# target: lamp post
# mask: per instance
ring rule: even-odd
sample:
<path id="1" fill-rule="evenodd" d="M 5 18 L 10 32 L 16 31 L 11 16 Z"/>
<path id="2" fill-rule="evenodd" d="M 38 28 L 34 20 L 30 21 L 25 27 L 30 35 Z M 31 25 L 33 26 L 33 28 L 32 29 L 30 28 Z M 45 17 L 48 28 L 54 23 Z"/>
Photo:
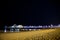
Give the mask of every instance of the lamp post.
<path id="1" fill-rule="evenodd" d="M 4 27 L 4 32 L 7 32 L 7 26 Z"/>

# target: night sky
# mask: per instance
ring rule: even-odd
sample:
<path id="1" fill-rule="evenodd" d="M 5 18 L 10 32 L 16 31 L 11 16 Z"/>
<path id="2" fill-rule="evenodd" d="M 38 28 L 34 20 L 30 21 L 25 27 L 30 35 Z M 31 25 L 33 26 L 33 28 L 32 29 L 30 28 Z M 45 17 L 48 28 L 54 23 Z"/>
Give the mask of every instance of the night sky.
<path id="1" fill-rule="evenodd" d="M 2 8 L 1 9 L 2 11 L 0 15 L 0 26 L 9 25 L 7 26 L 15 24 L 19 25 L 17 24 L 28 25 L 44 25 L 55 24 L 59 24 L 60 22 L 60 2 L 57 0 L 23 0 L 19 1 L 21 0 L 17 0 L 11 1 L 13 0 L 8 0 L 8 2 L 5 2 L 5 0 L 2 4 L 1 2 Z"/>

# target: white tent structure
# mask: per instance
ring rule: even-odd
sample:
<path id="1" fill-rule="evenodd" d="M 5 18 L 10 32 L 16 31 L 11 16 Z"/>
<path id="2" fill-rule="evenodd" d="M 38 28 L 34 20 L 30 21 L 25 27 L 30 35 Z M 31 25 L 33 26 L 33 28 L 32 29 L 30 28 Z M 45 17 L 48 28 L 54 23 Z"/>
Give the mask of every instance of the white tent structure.
<path id="1" fill-rule="evenodd" d="M 11 26 L 10 32 L 13 32 L 15 30 L 12 28 L 15 28 L 14 24 L 13 26 Z"/>
<path id="2" fill-rule="evenodd" d="M 10 29 L 11 27 L 10 32 L 16 31 L 14 32 L 19 32 L 20 28 L 24 28 L 23 27 L 22 25 L 15 25 L 14 23 L 14 25 L 10 27 Z"/>
<path id="3" fill-rule="evenodd" d="M 16 27 L 15 32 L 19 32 L 20 28 L 24 28 L 23 27 L 22 25 L 15 26 L 15 29 Z"/>

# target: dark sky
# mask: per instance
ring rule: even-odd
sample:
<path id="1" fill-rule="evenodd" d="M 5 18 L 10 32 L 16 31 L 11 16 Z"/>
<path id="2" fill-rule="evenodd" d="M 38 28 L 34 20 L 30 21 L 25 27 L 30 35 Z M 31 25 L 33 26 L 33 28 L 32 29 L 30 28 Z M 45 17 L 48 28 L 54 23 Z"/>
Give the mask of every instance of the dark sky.
<path id="1" fill-rule="evenodd" d="M 60 2 L 57 0 L 25 0 L 19 1 L 21 0 L 17 0 L 11 1 L 13 0 L 8 0 L 8 2 L 5 2 L 5 0 L 2 4 L 1 2 L 2 7 L 1 11 L 2 10 L 0 18 L 0 26 L 7 25 L 19 24 L 26 25 L 42 25 L 55 24 L 59 24 L 60 22 Z"/>

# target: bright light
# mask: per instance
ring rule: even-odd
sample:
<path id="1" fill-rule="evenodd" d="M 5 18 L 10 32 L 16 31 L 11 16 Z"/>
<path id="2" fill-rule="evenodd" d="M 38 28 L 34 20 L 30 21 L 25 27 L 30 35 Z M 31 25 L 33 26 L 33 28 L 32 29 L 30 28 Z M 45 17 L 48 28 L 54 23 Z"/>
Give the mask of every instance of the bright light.
<path id="1" fill-rule="evenodd" d="M 4 32 L 7 32 L 5 28 Z"/>
<path id="2" fill-rule="evenodd" d="M 32 29 L 29 29 L 30 32 Z"/>

